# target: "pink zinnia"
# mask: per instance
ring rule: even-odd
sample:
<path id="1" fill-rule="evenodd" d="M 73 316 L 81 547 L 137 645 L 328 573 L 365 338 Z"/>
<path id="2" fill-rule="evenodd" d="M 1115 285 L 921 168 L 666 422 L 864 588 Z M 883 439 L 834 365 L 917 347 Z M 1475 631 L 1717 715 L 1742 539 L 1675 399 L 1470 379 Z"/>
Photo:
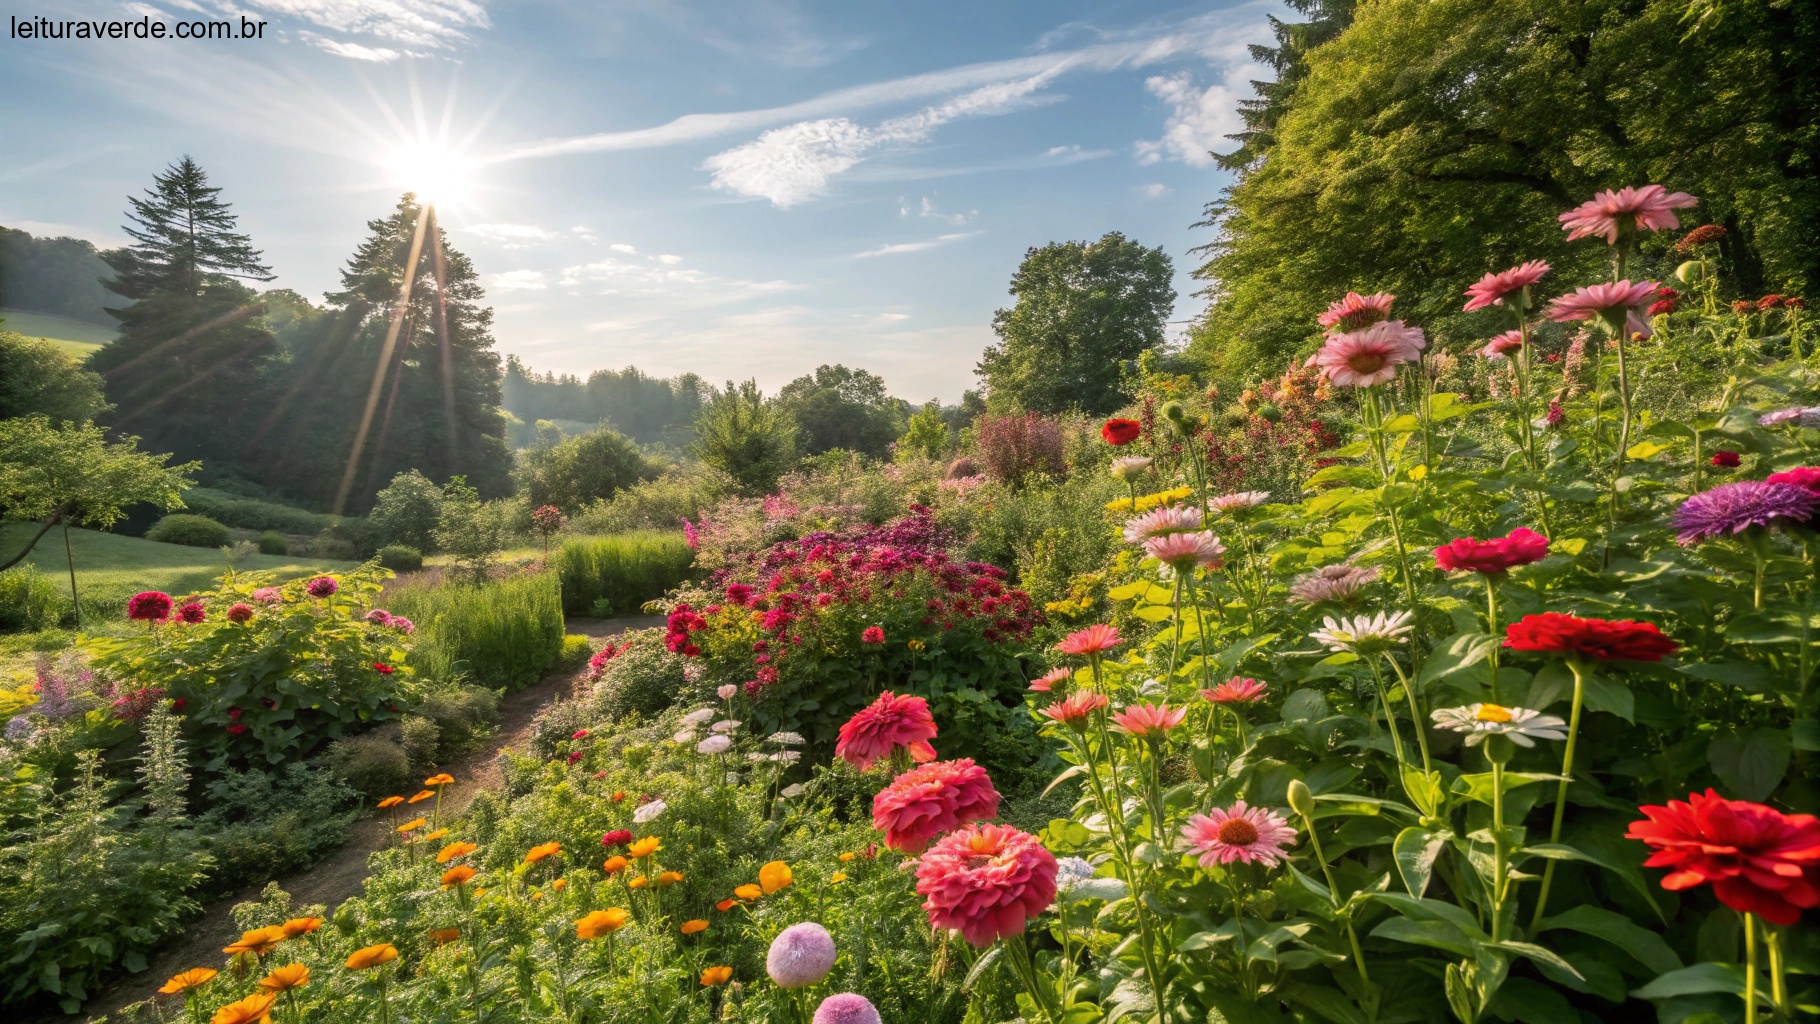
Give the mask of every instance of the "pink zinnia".
<path id="1" fill-rule="evenodd" d="M 1524 336 L 1522 330 L 1512 329 L 1493 337 L 1479 353 L 1484 357 L 1494 360 L 1501 360 L 1507 358 L 1507 354 L 1522 349 L 1524 342 Z"/>
<path id="2" fill-rule="evenodd" d="M 1765 483 L 1778 483 L 1794 485 L 1820 496 L 1820 467 L 1804 466 L 1772 474 L 1766 478 Z"/>
<path id="3" fill-rule="evenodd" d="M 1626 187 L 1617 191 L 1606 190 L 1595 194 L 1594 198 L 1557 217 L 1564 229 L 1569 231 L 1568 241 L 1594 236 L 1602 237 L 1608 244 L 1615 245 L 1621 236 L 1637 229 L 1654 231 L 1679 228 L 1680 223 L 1673 210 L 1694 207 L 1698 200 L 1689 194 L 1680 192 L 1671 193 L 1658 183 L 1641 187 Z"/>
<path id="4" fill-rule="evenodd" d="M 269 604 L 282 602 L 282 591 L 277 587 L 261 587 L 254 590 L 251 595 L 254 600 Z"/>
<path id="5" fill-rule="evenodd" d="M 1069 727 L 1078 729 L 1083 728 L 1089 716 L 1094 712 L 1108 705 L 1108 699 L 1105 695 L 1091 692 L 1081 692 L 1042 709 L 1041 713 L 1055 721 Z"/>
<path id="6" fill-rule="evenodd" d="M 319 575 L 308 580 L 305 586 L 306 592 L 314 597 L 324 598 L 334 595 L 338 589 L 338 583 L 335 578 L 325 575 Z"/>
<path id="7" fill-rule="evenodd" d="M 1217 567 L 1226 549 L 1213 533 L 1206 531 L 1190 533 L 1173 533 L 1146 539 L 1143 543 L 1144 553 L 1178 570 L 1186 570 L 1198 566 Z"/>
<path id="8" fill-rule="evenodd" d="M 873 826 L 885 834 L 887 847 L 909 854 L 919 853 L 937 836 L 968 824 L 996 816 L 1001 799 L 985 769 L 966 759 L 926 764 L 904 773 L 873 797 Z"/>
<path id="9" fill-rule="evenodd" d="M 236 623 L 244 623 L 254 617 L 255 610 L 252 606 L 242 602 L 235 602 L 228 610 L 226 614 L 230 621 Z"/>
<path id="10" fill-rule="evenodd" d="M 1127 521 L 1123 529 L 1123 537 L 1127 543 L 1138 544 L 1150 538 L 1174 533 L 1198 530 L 1202 524 L 1202 511 L 1197 507 L 1190 506 L 1170 507 L 1165 506 L 1143 514 Z"/>
<path id="11" fill-rule="evenodd" d="M 1356 331 L 1388 319 L 1394 295 L 1382 291 L 1371 295 L 1362 295 L 1356 292 L 1348 292 L 1346 296 L 1330 305 L 1316 320 L 1323 327 L 1340 332 Z"/>
<path id="12" fill-rule="evenodd" d="M 870 626 L 863 630 L 861 636 L 862 643 L 873 645 L 879 645 L 884 643 L 886 638 L 883 629 L 877 626 Z M 823 598 L 829 596 L 824 594 Z"/>
<path id="13" fill-rule="evenodd" d="M 932 760 L 936 754 L 929 742 L 939 732 L 924 698 L 912 695 L 900 696 L 887 689 L 870 705 L 855 714 L 840 728 L 836 751 L 837 756 L 863 771 L 879 761 L 890 757 L 898 747 L 905 747 L 918 762 Z"/>
<path id="14" fill-rule="evenodd" d="M 942 839 L 922 857 L 917 872 L 917 892 L 925 897 L 924 907 L 933 927 L 959 930 L 967 942 L 982 948 L 1002 937 L 1024 933 L 1027 920 L 1042 913 L 1055 901 L 1057 862 L 1035 837 L 1009 826 L 985 825 L 960 830 Z"/>
<path id="15" fill-rule="evenodd" d="M 1181 724 L 1185 718 L 1187 711 L 1186 707 L 1171 708 L 1166 704 L 1151 704 L 1146 702 L 1132 705 L 1112 716 L 1114 729 L 1128 735 L 1142 737 L 1165 732 Z"/>
<path id="16" fill-rule="evenodd" d="M 176 616 L 179 621 L 188 624 L 198 624 L 206 621 L 206 611 L 203 604 L 192 600 L 178 608 Z"/>
<path id="17" fill-rule="evenodd" d="M 1550 272 L 1551 268 L 1545 261 L 1527 261 L 1512 269 L 1497 273 L 1488 273 L 1478 282 L 1467 289 L 1465 293 L 1469 300 L 1464 307 L 1464 311 L 1472 311 L 1496 304 L 1502 304 L 1507 297 L 1537 283 Z"/>
<path id="18" fill-rule="evenodd" d="M 1357 332 L 1330 334 L 1319 351 L 1309 358 L 1305 365 L 1319 367 L 1328 380 L 1339 386 L 1369 386 L 1394 380 L 1398 366 L 1418 359 L 1426 343 L 1420 330 L 1404 326 L 1401 321 L 1384 321 Z"/>
<path id="19" fill-rule="evenodd" d="M 1235 677 L 1211 689 L 1201 690 L 1201 696 L 1211 702 L 1217 704 L 1252 703 L 1262 700 L 1267 690 L 1267 686 L 1255 679 L 1247 677 Z"/>
<path id="20" fill-rule="evenodd" d="M 153 591 L 139 593 L 130 598 L 127 605 L 127 612 L 129 619 L 139 621 L 162 622 L 169 617 L 173 602 L 167 593 Z"/>
<path id="21" fill-rule="evenodd" d="M 1436 567 L 1444 571 L 1471 571 L 1487 574 L 1507 572 L 1511 568 L 1539 561 L 1547 556 L 1549 543 L 1546 538 L 1527 528 L 1520 527 L 1504 538 L 1481 540 L 1468 537 L 1460 538 L 1435 548 Z"/>
<path id="22" fill-rule="evenodd" d="M 1578 288 L 1573 294 L 1561 296 L 1551 302 L 1548 312 L 1550 319 L 1561 322 L 1599 318 L 1613 319 L 1650 300 L 1660 290 L 1659 282 L 1623 280 Z"/>
<path id="23" fill-rule="evenodd" d="M 1296 831 L 1288 826 L 1284 818 L 1265 808 L 1248 806 L 1240 799 L 1229 809 L 1217 809 L 1191 817 L 1181 831 L 1204 867 L 1236 862 L 1259 863 L 1274 868 L 1286 859 L 1285 849 L 1295 842 Z"/>
<path id="24" fill-rule="evenodd" d="M 1056 649 L 1062 654 L 1094 656 L 1110 649 L 1123 642 L 1115 627 L 1104 624 L 1096 624 L 1071 634 L 1058 644 Z"/>
<path id="25" fill-rule="evenodd" d="M 1066 667 L 1055 669 L 1030 682 L 1028 689 L 1035 692 L 1051 692 L 1055 683 L 1068 681 L 1072 676 L 1072 671 Z"/>

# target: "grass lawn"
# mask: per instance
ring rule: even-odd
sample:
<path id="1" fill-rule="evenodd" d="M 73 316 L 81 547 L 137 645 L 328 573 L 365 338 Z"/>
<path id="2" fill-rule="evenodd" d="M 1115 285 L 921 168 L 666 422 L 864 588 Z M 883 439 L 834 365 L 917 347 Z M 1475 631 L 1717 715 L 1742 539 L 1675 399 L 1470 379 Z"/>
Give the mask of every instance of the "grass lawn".
<path id="1" fill-rule="evenodd" d="M 55 315 L 10 309 L 0 308 L 0 330 L 12 331 L 28 337 L 43 338 L 53 341 L 73 359 L 80 361 L 90 353 L 113 339 L 117 332 L 111 328 Z"/>
<path id="2" fill-rule="evenodd" d="M 90 530 L 70 530 L 79 591 L 110 597 L 145 590 L 160 590 L 176 595 L 210 589 L 228 565 L 220 550 L 168 544 Z M 275 571 L 287 579 L 318 572 L 351 569 L 359 563 L 261 554 L 243 559 L 239 571 Z M 53 528 L 38 544 L 26 561 L 50 576 L 67 592 L 68 578 L 61 532 Z M 37 526 L 15 522 L 0 525 L 0 549 L 8 558 L 28 541 Z"/>

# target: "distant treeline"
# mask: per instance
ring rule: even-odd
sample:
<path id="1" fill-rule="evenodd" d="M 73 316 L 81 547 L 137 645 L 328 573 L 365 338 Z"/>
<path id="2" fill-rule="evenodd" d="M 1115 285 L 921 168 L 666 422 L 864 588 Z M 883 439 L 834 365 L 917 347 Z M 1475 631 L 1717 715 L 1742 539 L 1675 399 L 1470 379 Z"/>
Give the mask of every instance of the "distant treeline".
<path id="1" fill-rule="evenodd" d="M 22 230 L 0 227 L 0 306 L 63 316 L 111 327 L 116 323 L 104 310 L 106 304 L 122 305 L 124 300 L 112 294 L 99 282 L 112 273 L 95 247 L 88 241 L 66 237 L 35 237 Z"/>
<path id="2" fill-rule="evenodd" d="M 662 442 L 677 446 L 687 442 L 690 427 L 717 390 L 696 374 L 686 373 L 674 378 L 653 377 L 632 366 L 621 370 L 596 370 L 584 379 L 572 374 L 539 373 L 526 367 L 516 356 L 507 356 L 502 389 L 502 407 L 523 422 L 528 431 L 540 420 L 606 425 L 644 444 Z"/>

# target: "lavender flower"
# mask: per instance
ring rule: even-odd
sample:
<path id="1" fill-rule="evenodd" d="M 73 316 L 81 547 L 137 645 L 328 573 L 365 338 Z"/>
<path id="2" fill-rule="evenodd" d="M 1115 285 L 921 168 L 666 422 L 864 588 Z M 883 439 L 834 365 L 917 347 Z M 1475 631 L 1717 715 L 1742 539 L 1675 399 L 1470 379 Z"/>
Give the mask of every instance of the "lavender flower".
<path id="1" fill-rule="evenodd" d="M 1291 598 L 1305 604 L 1314 604 L 1323 601 L 1345 602 L 1355 597 L 1367 586 L 1380 578 L 1381 570 L 1376 567 L 1363 567 L 1347 563 L 1319 568 L 1298 578 L 1290 587 Z"/>
<path id="2" fill-rule="evenodd" d="M 33 735 L 35 731 L 28 715 L 20 714 L 10 719 L 7 724 L 4 733 L 5 739 L 13 741 L 28 741 Z"/>
<path id="3" fill-rule="evenodd" d="M 1673 524 L 1679 532 L 1677 541 L 1685 545 L 1723 535 L 1740 533 L 1752 527 L 1772 527 L 1810 520 L 1820 506 L 1820 496 L 1793 484 L 1744 481 L 1719 486 L 1688 498 L 1673 514 Z"/>
<path id="4" fill-rule="evenodd" d="M 1759 417 L 1758 423 L 1763 426 L 1775 426 L 1795 422 L 1804 427 L 1820 426 L 1820 406 L 1814 407 L 1792 407 L 1773 411 Z"/>

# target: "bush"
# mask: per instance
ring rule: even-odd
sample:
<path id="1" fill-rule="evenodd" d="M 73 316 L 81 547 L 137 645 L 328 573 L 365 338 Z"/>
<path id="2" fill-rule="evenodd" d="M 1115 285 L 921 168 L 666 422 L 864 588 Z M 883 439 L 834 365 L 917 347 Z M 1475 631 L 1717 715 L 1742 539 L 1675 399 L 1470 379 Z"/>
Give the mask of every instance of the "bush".
<path id="1" fill-rule="evenodd" d="M 685 685 L 684 669 L 688 660 L 670 652 L 663 645 L 663 631 L 653 629 L 634 633 L 622 643 L 620 653 L 607 663 L 606 670 L 595 690 L 595 706 L 601 716 L 610 720 L 616 720 L 635 713 L 645 718 L 654 717 L 677 702 Z"/>
<path id="2" fill-rule="evenodd" d="M 681 533 L 644 532 L 614 536 L 570 539 L 552 553 L 551 563 L 561 581 L 563 609 L 574 614 L 591 613 L 597 601 L 605 601 L 612 611 L 622 614 L 634 612 L 645 602 L 660 597 L 683 581 L 695 556 Z"/>
<path id="3" fill-rule="evenodd" d="M 574 516 L 570 524 L 571 532 L 582 535 L 605 535 L 652 529 L 661 531 L 675 529 L 682 519 L 697 520 L 704 510 L 727 495 L 733 488 L 732 482 L 719 472 L 697 464 L 687 470 L 671 469 L 655 480 L 644 481 L 619 491 L 609 500 L 595 502 Z"/>
<path id="4" fill-rule="evenodd" d="M 439 729 L 437 759 L 441 761 L 472 748 L 498 719 L 499 695 L 491 689 L 468 685 L 457 685 L 433 690 L 416 709 L 418 713 L 434 722 Z"/>
<path id="5" fill-rule="evenodd" d="M 370 733 L 341 739 L 331 744 L 322 759 L 324 764 L 339 780 L 369 798 L 376 799 L 407 791 L 418 777 L 412 766 L 411 759 L 396 736 L 383 733 Z"/>
<path id="6" fill-rule="evenodd" d="M 440 727 L 434 720 L 416 715 L 407 715 L 399 721 L 399 745 L 408 758 L 414 772 L 418 774 L 427 774 L 436 762 L 440 744 Z"/>
<path id="7" fill-rule="evenodd" d="M 658 475 L 659 466 L 643 456 L 634 442 L 616 431 L 602 427 L 583 435 L 564 439 L 554 445 L 534 447 L 523 452 L 519 472 L 520 491 L 532 506 L 553 505 L 571 513 L 592 502 L 608 498 L 623 488 Z"/>
<path id="8" fill-rule="evenodd" d="M 230 532 L 223 524 L 204 516 L 178 513 L 164 516 L 146 533 L 146 539 L 158 542 L 205 548 L 214 548 L 228 545 L 231 538 Z"/>
<path id="9" fill-rule="evenodd" d="M 557 666 L 565 670 L 577 669 L 586 663 L 593 652 L 590 638 L 584 635 L 572 634 L 563 637 Z"/>
<path id="10" fill-rule="evenodd" d="M 418 471 L 412 470 L 394 477 L 389 485 L 375 494 L 374 504 L 367 517 L 378 543 L 389 545 L 406 545 L 422 551 L 432 550 L 435 530 L 441 517 L 444 495 L 442 489 Z"/>
<path id="11" fill-rule="evenodd" d="M 1063 431 L 1059 422 L 1030 413 L 1023 416 L 983 417 L 978 426 L 978 448 L 987 470 L 995 479 L 1017 488 L 1034 477 L 1062 477 L 1066 472 Z"/>
<path id="12" fill-rule="evenodd" d="M 268 529 L 258 537 L 257 545 L 260 553 L 277 556 L 286 556 L 289 552 L 289 541 L 282 533 Z"/>
<path id="13" fill-rule="evenodd" d="M 349 827 L 362 811 L 361 793 L 340 780 L 323 762 L 289 764 L 282 772 L 255 770 L 229 772 L 211 781 L 207 788 L 208 810 L 197 817 L 203 847 L 215 861 L 206 890 L 216 893 L 234 892 L 307 867 L 346 841 Z"/>
<path id="14" fill-rule="evenodd" d="M 417 571 L 423 567 L 423 555 L 419 549 L 399 544 L 390 544 L 379 549 L 376 556 L 381 566 L 397 572 Z"/>
<path id="15" fill-rule="evenodd" d="M 282 504 L 234 495 L 215 488 L 195 487 L 185 491 L 183 497 L 185 505 L 194 514 L 208 517 L 228 526 L 242 529 L 306 535 L 316 533 L 333 525 L 336 517 Z"/>
<path id="16" fill-rule="evenodd" d="M 0 632 L 34 632 L 56 626 L 65 603 L 57 586 L 26 563 L 0 572 Z"/>
<path id="17" fill-rule="evenodd" d="M 391 609 L 412 619 L 417 627 L 412 663 L 431 679 L 451 679 L 461 675 L 480 685 L 517 690 L 533 684 L 556 664 L 561 655 L 564 630 L 560 583 L 554 573 L 539 572 L 514 575 L 475 586 L 450 586 L 411 581 L 394 588 L 386 595 Z"/>

